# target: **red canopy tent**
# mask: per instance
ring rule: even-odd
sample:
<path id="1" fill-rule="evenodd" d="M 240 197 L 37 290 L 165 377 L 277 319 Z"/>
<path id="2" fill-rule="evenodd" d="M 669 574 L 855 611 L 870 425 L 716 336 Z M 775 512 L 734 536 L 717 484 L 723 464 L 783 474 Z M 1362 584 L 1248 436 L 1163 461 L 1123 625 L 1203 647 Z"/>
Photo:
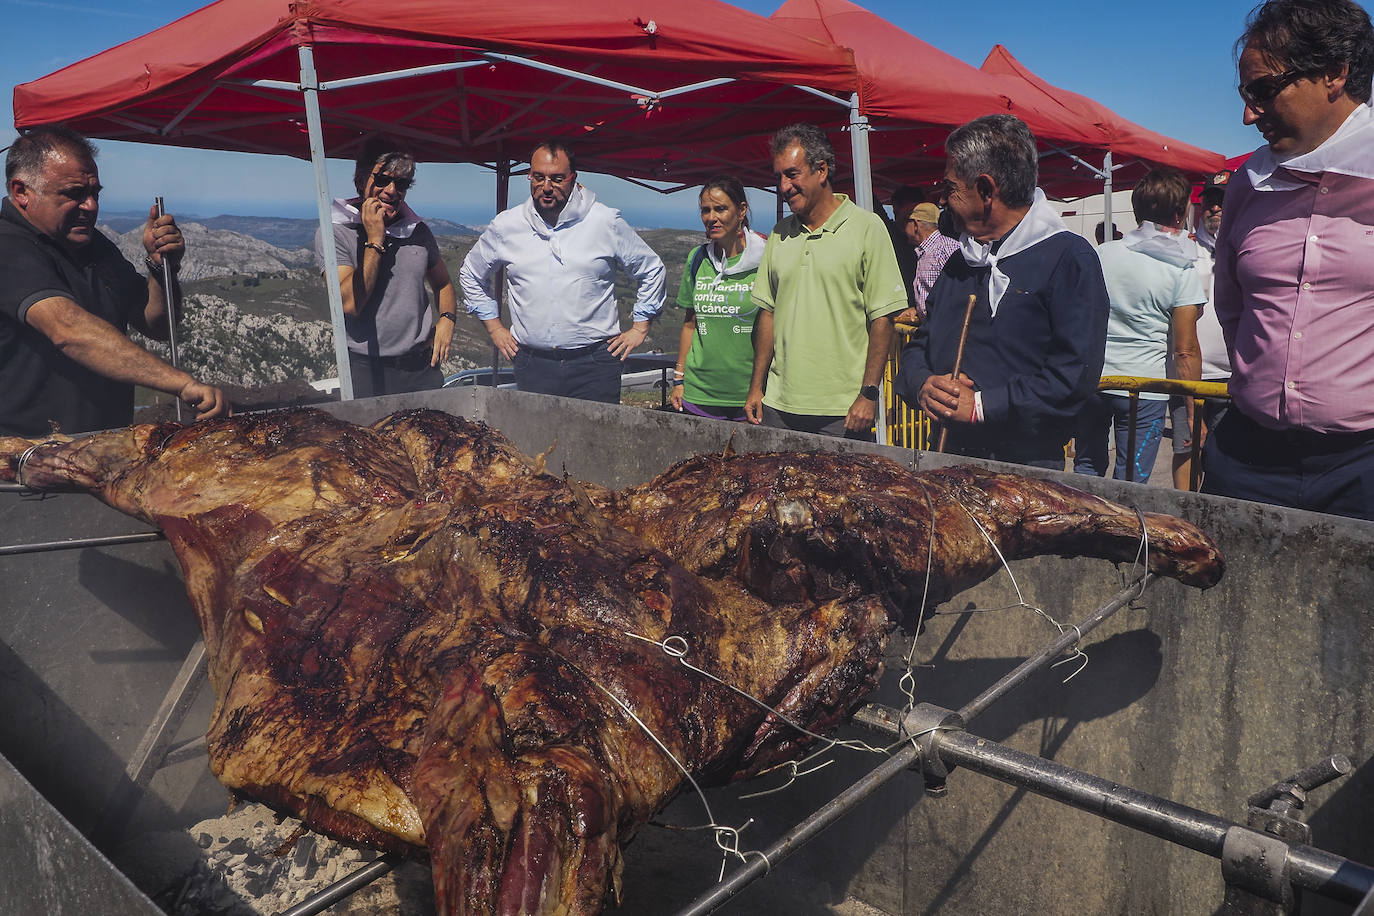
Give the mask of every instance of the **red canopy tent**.
<path id="1" fill-rule="evenodd" d="M 694 137 L 732 136 L 814 110 L 818 102 L 791 84 L 850 94 L 855 83 L 851 57 L 841 49 L 788 32 L 765 19 L 715 0 L 607 0 L 575 9 L 545 0 L 509 4 L 392 0 L 380 17 L 377 3 L 352 0 L 220 0 L 160 29 L 14 90 L 16 128 L 61 121 L 93 137 L 194 147 L 309 156 L 302 94 L 318 88 L 325 117 L 322 140 L 331 155 L 347 155 L 357 139 L 378 129 L 409 138 L 421 160 L 493 163 L 523 155 L 538 139 L 552 135 L 572 139 L 590 169 L 597 154 L 653 144 L 690 143 Z M 310 49 L 316 85 L 302 77 L 301 48 Z"/>
<path id="2" fill-rule="evenodd" d="M 880 174 L 885 184 L 934 182 L 943 175 L 943 142 L 949 130 L 981 114 L 1012 113 L 1026 122 L 1042 145 L 1040 185 L 1053 197 L 1073 197 L 1102 192 L 1105 173 L 1096 165 L 1106 153 L 1115 153 L 1136 178 L 1151 164 L 1172 164 L 1196 175 L 1213 170 L 1221 157 L 1145 130 L 1087 99 L 1046 86 L 1022 68 L 984 64 L 982 69 L 971 67 L 848 0 L 788 0 L 770 18 L 792 30 L 852 49 L 859 75 L 860 112 L 875 129 L 870 141 L 874 174 Z M 1069 104 L 1070 97 L 1086 104 Z"/>
<path id="3" fill-rule="evenodd" d="M 421 160 L 484 163 L 498 172 L 498 206 L 502 206 L 511 159 L 522 158 L 539 139 L 558 135 L 574 145 L 583 169 L 639 178 L 666 177 L 657 151 L 767 131 L 791 120 L 815 118 L 818 110 L 843 111 L 857 82 L 849 52 L 793 33 L 761 17 L 715 0 L 603 0 L 583 7 L 545 0 L 497 5 L 466 0 L 392 0 L 384 6 L 362 0 L 220 0 L 169 25 L 14 90 L 16 128 L 61 122 L 96 138 L 308 157 L 314 162 L 320 223 L 328 224 L 329 200 L 324 155 L 351 156 L 363 137 L 379 130 L 408 139 Z M 339 365 L 347 365 L 338 282 L 329 283 Z M 337 277 L 331 246 L 325 246 L 327 278 Z M 346 371 L 340 379 L 345 399 L 352 394 Z M 627 157 L 630 147 L 648 151 Z"/>
<path id="4" fill-rule="evenodd" d="M 1018 81 L 1044 107 L 1058 107 L 1091 123 L 1100 136 L 1094 145 L 1106 153 L 1101 171 L 1103 175 L 1101 191 L 1104 195 L 1104 224 L 1111 224 L 1111 192 L 1116 181 L 1130 185 L 1151 168 L 1161 165 L 1175 166 L 1196 180 L 1225 166 L 1224 156 L 1186 144 L 1149 130 L 1118 115 L 1099 103 L 1084 96 L 1050 85 L 1021 64 L 1004 46 L 996 44 L 981 66 L 982 71 Z"/>

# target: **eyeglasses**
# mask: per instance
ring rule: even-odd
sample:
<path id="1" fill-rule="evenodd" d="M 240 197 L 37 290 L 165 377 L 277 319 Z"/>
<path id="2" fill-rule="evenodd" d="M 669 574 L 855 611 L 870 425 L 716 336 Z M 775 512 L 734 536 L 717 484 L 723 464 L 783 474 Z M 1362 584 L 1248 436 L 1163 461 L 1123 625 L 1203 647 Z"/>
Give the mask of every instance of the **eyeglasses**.
<path id="1" fill-rule="evenodd" d="M 1304 75 L 1302 70 L 1287 70 L 1280 73 L 1267 75 L 1238 86 L 1238 93 L 1247 106 L 1256 111 L 1262 110 L 1273 101 L 1275 97 L 1289 85 Z"/>
<path id="2" fill-rule="evenodd" d="M 564 184 L 572 176 L 566 174 L 544 175 L 537 173 L 529 173 L 529 179 L 532 185 L 538 186 L 547 183 L 557 186 Z"/>
<path id="3" fill-rule="evenodd" d="M 402 178 L 379 172 L 373 174 L 372 179 L 375 187 L 379 190 L 383 189 L 389 186 L 394 185 L 397 191 L 404 194 L 413 185 L 413 179 L 407 178 Z"/>

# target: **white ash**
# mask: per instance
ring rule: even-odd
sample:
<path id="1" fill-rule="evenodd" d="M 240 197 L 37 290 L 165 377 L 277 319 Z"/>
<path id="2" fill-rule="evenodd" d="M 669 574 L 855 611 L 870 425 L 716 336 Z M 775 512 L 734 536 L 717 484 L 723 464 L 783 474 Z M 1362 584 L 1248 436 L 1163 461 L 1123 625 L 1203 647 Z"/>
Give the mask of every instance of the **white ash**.
<path id="1" fill-rule="evenodd" d="M 376 850 L 360 850 L 307 830 L 279 856 L 277 852 L 301 827 L 300 822 L 257 804 L 244 804 L 225 816 L 199 822 L 182 833 L 144 835 L 137 840 L 143 875 L 129 874 L 169 916 L 269 916 L 286 911 L 356 871 L 378 856 Z M 426 864 L 407 862 L 326 910 L 332 916 L 393 916 L 434 916 L 432 876 Z"/>

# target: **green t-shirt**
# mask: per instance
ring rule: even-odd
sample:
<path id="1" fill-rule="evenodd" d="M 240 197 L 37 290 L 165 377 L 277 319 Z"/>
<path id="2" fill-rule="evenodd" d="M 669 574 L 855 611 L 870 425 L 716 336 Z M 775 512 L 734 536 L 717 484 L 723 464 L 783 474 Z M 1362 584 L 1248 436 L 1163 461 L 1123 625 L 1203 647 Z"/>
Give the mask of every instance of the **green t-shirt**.
<path id="1" fill-rule="evenodd" d="M 872 320 L 904 310 L 908 300 L 890 236 L 880 217 L 860 209 L 844 195 L 836 195 L 841 204 L 818 231 L 811 232 L 793 215 L 779 222 L 768 239 L 753 293 L 754 303 L 774 314 L 774 354 L 767 380 L 764 403 L 776 410 L 810 416 L 844 416 L 859 394 L 868 349 L 868 325 Z"/>
<path id="2" fill-rule="evenodd" d="M 700 248 L 689 255 L 676 301 L 677 307 L 694 311 L 695 331 L 685 365 L 684 400 L 701 406 L 742 407 L 747 397 L 754 357 L 752 334 L 756 307 L 752 301 L 751 291 L 756 277 L 755 270 L 722 277 L 703 251 L 693 279 L 692 267 Z M 727 260 L 727 267 L 738 262 L 739 256 Z"/>

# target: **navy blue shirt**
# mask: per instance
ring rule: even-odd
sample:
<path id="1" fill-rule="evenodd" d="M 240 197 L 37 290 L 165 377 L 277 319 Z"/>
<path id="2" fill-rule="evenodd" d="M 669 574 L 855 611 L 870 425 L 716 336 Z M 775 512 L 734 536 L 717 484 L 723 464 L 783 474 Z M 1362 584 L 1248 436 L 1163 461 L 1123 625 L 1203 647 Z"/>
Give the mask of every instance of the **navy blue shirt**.
<path id="1" fill-rule="evenodd" d="M 981 393 L 984 423 L 950 425 L 949 450 L 959 454 L 1013 461 L 1054 456 L 1072 435 L 1073 418 L 1096 389 L 1102 371 L 1109 305 L 1099 259 L 1087 241 L 1073 233 L 1062 232 L 997 263 L 1010 282 L 994 319 L 987 301 L 990 267 L 971 268 L 958 251 L 948 259 L 928 298 L 928 316 L 902 357 L 895 390 L 917 410 L 919 393 L 928 376 L 952 371 L 969 294 L 978 295 L 969 329 L 962 369 Z"/>
<path id="2" fill-rule="evenodd" d="M 53 420 L 64 434 L 120 427 L 132 421 L 134 386 L 113 381 L 90 370 L 64 355 L 44 334 L 26 324 L 27 308 L 46 298 L 65 297 L 125 333 L 131 319 L 140 316 L 148 300 L 148 282 L 121 254 L 112 242 L 97 232 L 89 244 L 72 252 L 33 227 L 7 198 L 0 205 L 0 434 L 33 437 L 48 435 Z"/>

